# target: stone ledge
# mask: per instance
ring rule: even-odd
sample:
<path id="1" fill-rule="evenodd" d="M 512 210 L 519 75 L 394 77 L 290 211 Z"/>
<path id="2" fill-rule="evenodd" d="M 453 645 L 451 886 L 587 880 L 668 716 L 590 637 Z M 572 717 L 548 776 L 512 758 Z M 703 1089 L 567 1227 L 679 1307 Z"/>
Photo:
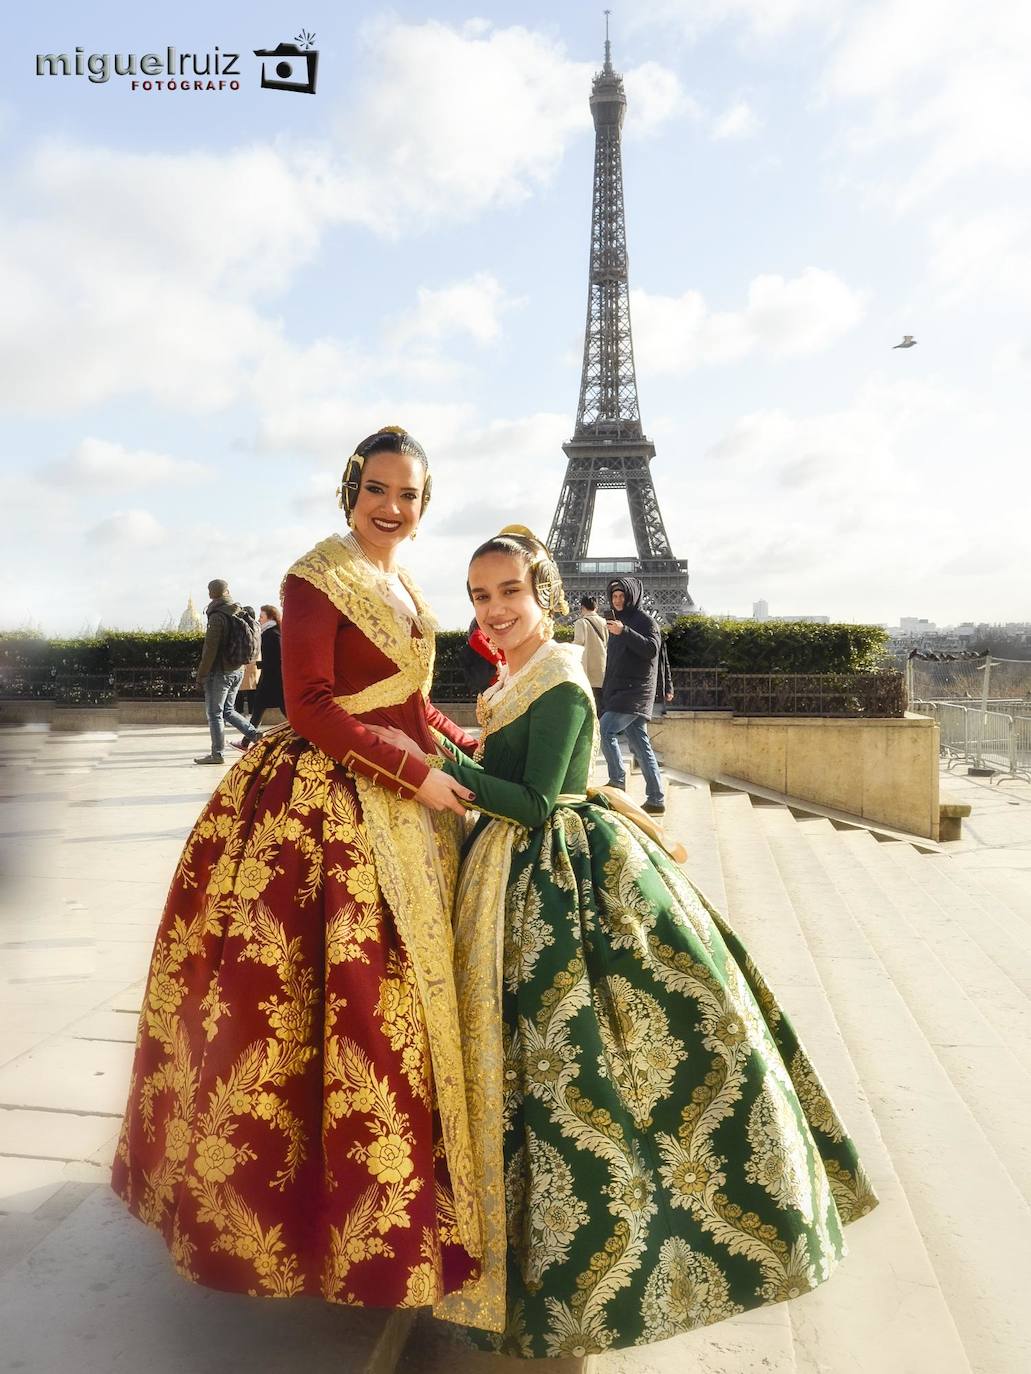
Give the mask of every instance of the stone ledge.
<path id="1" fill-rule="evenodd" d="M 875 825 L 937 841 L 939 830 L 938 726 L 931 718 L 915 715 L 884 719 L 861 718 L 740 716 L 710 712 L 672 712 L 651 722 L 652 737 L 668 766 L 711 780 L 726 776 L 862 819 Z"/>

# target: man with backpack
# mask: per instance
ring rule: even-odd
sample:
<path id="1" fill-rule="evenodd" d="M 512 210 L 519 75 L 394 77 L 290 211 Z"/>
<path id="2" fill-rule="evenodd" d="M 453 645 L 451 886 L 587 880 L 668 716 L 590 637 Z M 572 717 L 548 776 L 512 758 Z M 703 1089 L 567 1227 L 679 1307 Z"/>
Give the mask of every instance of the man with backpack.
<path id="1" fill-rule="evenodd" d="M 193 759 L 198 765 L 224 764 L 225 724 L 236 726 L 251 745 L 260 738 L 260 732 L 235 710 L 235 701 L 243 676 L 244 665 L 260 657 L 260 632 L 253 613 L 230 600 L 228 585 L 222 578 L 208 583 L 209 602 L 206 611 L 208 621 L 201 659 L 196 675 L 196 685 L 203 690 L 211 739 L 210 753 Z"/>

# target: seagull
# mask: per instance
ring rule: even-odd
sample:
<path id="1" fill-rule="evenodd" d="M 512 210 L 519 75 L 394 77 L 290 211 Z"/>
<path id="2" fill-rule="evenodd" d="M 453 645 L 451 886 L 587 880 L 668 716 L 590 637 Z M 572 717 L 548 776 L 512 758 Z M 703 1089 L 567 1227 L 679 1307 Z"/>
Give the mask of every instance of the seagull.
<path id="1" fill-rule="evenodd" d="M 900 344 L 893 346 L 893 349 L 904 348 L 910 348 L 916 345 L 917 342 L 913 336 L 909 335 L 904 335 L 902 342 Z"/>

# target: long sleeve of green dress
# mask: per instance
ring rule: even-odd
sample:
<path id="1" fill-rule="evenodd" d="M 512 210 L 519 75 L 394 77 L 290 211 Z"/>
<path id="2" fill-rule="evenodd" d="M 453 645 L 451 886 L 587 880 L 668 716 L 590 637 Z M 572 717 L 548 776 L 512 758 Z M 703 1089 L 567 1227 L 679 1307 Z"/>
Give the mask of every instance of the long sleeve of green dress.
<path id="1" fill-rule="evenodd" d="M 474 808 L 486 815 L 510 820 L 529 829 L 542 825 L 554 809 L 558 798 L 566 790 L 564 785 L 574 747 L 591 710 L 582 690 L 574 683 L 562 683 L 543 693 L 514 725 L 526 721 L 528 735 L 525 765 L 519 782 L 490 774 L 472 761 L 446 760 L 443 769 L 476 794 Z"/>

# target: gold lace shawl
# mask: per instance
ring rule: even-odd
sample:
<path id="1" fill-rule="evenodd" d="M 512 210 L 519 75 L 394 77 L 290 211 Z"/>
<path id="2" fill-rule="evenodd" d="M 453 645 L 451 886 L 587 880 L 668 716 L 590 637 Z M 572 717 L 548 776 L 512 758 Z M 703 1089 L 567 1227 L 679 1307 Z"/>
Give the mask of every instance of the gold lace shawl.
<path id="1" fill-rule="evenodd" d="M 417 607 L 420 636 L 411 635 L 411 622 L 385 596 L 377 595 L 376 571 L 357 557 L 343 536 L 331 535 L 290 567 L 287 574 L 303 578 L 325 594 L 332 604 L 398 667 L 396 673 L 349 696 L 335 699 L 350 713 L 359 714 L 403 702 L 417 689 L 428 699 L 432 680 L 437 624 L 420 590 L 404 570 L 399 570 L 400 580 Z"/>
<path id="2" fill-rule="evenodd" d="M 355 779 L 375 857 L 377 879 L 414 968 L 426 1021 L 436 1100 L 454 1196 L 459 1237 L 467 1250 L 476 1257 L 482 1254 L 482 1229 L 467 1108 L 460 1016 L 453 969 L 452 907 L 457 883 L 462 820 L 448 811 L 434 815 L 414 800 L 398 796 L 356 772 Z M 317 588 L 397 666 L 397 672 L 361 691 L 336 701 L 352 714 L 403 703 L 417 688 L 428 694 L 433 667 L 435 622 L 417 586 L 402 572 L 401 577 L 419 612 L 420 638 L 411 634 L 411 622 L 377 592 L 375 575 L 338 535 L 329 537 L 290 567 L 288 575 L 300 576 Z"/>
<path id="3" fill-rule="evenodd" d="M 476 839 L 462 866 L 455 915 L 455 976 L 465 1043 L 469 1119 L 473 1142 L 477 1186 L 483 1222 L 483 1252 L 480 1278 L 435 1303 L 434 1314 L 449 1321 L 497 1332 L 505 1331 L 507 1232 L 503 1155 L 504 1059 L 501 1013 L 502 965 L 505 929 L 505 907 L 512 849 L 519 828 L 511 823 L 490 824 Z"/>
<path id="4" fill-rule="evenodd" d="M 510 724 L 526 712 L 541 695 L 561 683 L 571 682 L 582 689 L 594 715 L 594 694 L 582 665 L 581 655 L 577 647 L 552 642 L 547 651 L 515 676 L 509 688 L 492 700 L 481 695 L 477 703 L 477 718 L 482 730 L 475 757 L 479 760 L 483 757 L 486 741 L 490 735 Z M 595 721 L 595 743 L 597 747 L 597 725 Z"/>
<path id="5" fill-rule="evenodd" d="M 480 1279 L 435 1304 L 435 1315 L 485 1330 L 504 1331 L 506 1323 L 506 1268 L 507 1240 L 503 1148 L 503 1050 L 501 1008 L 506 893 L 513 845 L 521 829 L 513 822 L 497 818 L 480 833 L 463 863 L 455 915 L 455 975 L 465 1039 L 469 1121 L 473 1137 L 478 1192 L 482 1211 L 484 1244 Z M 516 720 L 548 689 L 570 680 L 582 689 L 593 711 L 594 696 L 575 648 L 554 644 L 535 662 L 528 664 L 496 702 L 480 701 L 478 715 L 484 731 L 478 756 L 486 737 Z"/>

